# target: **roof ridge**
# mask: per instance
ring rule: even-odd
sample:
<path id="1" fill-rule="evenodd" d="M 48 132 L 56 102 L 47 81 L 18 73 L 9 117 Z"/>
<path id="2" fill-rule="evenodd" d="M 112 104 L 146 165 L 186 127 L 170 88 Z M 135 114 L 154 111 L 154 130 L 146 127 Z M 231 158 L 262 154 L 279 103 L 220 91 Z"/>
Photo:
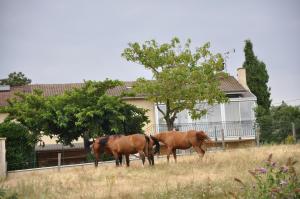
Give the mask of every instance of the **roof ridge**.
<path id="1" fill-rule="evenodd" d="M 33 84 L 29 84 L 28 86 L 44 85 L 73 85 L 84 84 L 84 82 L 80 83 L 43 83 L 39 84 L 41 83 Z"/>
<path id="2" fill-rule="evenodd" d="M 83 86 L 85 82 L 80 82 L 82 83 L 65 83 L 43 84 L 32 84 L 21 86 L 11 87 L 11 90 L 6 92 L 0 92 L 0 106 L 4 106 L 8 103 L 7 102 L 6 100 L 13 96 L 16 91 L 24 92 L 28 93 L 33 92 L 34 89 L 40 89 L 43 91 L 43 95 L 46 96 L 50 96 L 57 95 L 61 94 L 66 91 L 75 88 L 79 88 Z M 229 75 L 225 77 L 222 77 L 220 83 L 219 87 L 222 91 L 226 93 L 241 92 L 248 92 L 238 81 L 234 76 Z M 108 94 L 114 96 L 120 96 L 122 92 L 128 90 L 135 81 L 122 81 L 124 84 L 108 90 Z"/>

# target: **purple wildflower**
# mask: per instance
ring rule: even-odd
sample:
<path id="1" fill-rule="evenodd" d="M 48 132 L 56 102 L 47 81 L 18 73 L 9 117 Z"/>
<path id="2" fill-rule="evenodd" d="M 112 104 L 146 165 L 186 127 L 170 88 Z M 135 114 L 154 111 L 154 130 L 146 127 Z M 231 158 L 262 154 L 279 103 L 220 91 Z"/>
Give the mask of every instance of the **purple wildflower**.
<path id="1" fill-rule="evenodd" d="M 258 168 L 254 170 L 261 174 L 263 174 L 267 173 L 267 169 L 266 169 L 262 167 L 260 168 Z"/>

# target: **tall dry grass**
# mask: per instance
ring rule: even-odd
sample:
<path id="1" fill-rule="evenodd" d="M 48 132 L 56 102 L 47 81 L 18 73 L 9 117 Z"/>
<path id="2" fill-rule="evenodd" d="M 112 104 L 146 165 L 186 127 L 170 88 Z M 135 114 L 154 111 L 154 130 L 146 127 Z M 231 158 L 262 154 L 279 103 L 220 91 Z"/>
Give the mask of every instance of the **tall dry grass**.
<path id="1" fill-rule="evenodd" d="M 228 191 L 238 190 L 239 186 L 232 180 L 236 177 L 246 182 L 252 181 L 251 177 L 247 171 L 254 168 L 262 163 L 271 152 L 275 160 L 283 164 L 290 155 L 300 161 L 300 145 L 280 145 L 278 146 L 265 146 L 258 148 L 252 148 L 238 149 L 207 153 L 201 161 L 197 155 L 193 155 L 178 157 L 178 163 L 176 164 L 172 161 L 168 165 L 165 158 L 157 159 L 155 167 L 151 167 L 146 164 L 143 168 L 140 161 L 136 161 L 132 163 L 130 168 L 122 167 L 116 168 L 113 164 L 109 165 L 102 165 L 97 168 L 90 166 L 76 168 L 62 169 L 60 172 L 56 171 L 38 171 L 32 172 L 11 174 L 2 184 L 12 192 L 16 192 L 20 198 L 108 198 L 226 198 Z M 296 172 L 300 174 L 300 163 L 296 164 Z"/>

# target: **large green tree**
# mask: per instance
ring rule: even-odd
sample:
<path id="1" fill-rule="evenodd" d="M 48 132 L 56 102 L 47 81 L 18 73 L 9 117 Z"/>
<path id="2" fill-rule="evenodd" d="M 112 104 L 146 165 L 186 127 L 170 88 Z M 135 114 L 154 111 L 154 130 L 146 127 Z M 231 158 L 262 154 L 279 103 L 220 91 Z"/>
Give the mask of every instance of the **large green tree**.
<path id="1" fill-rule="evenodd" d="M 107 91 L 121 84 L 119 81 L 107 80 L 102 82 L 90 81 L 86 81 L 82 87 L 68 91 L 61 95 L 48 97 L 44 97 L 41 91 L 36 91 L 30 94 L 19 93 L 16 98 L 9 100 L 9 105 L 0 111 L 10 113 L 6 121 L 16 120 L 28 128 L 34 136 L 34 142 L 37 142 L 42 135 L 40 133 L 51 136 L 56 136 L 59 142 L 68 145 L 80 137 L 84 138 L 86 149 L 89 149 L 89 138 L 99 136 L 106 134 L 120 134 L 141 133 L 143 127 L 149 119 L 145 116 L 146 110 L 138 108 L 132 105 L 126 103 L 119 97 L 107 95 Z"/>
<path id="2" fill-rule="evenodd" d="M 255 110 L 256 114 L 256 118 L 258 123 L 260 127 L 263 140 L 271 140 L 272 135 L 270 133 L 269 129 L 270 129 L 269 125 L 271 124 L 270 105 L 271 105 L 270 94 L 270 89 L 267 84 L 268 83 L 269 77 L 267 72 L 266 65 L 256 57 L 253 51 L 253 46 L 251 40 L 246 40 L 244 49 L 245 57 L 245 61 L 243 66 L 246 70 L 246 76 L 247 84 L 249 88 L 254 94 L 257 98 L 257 106 Z"/>
<path id="3" fill-rule="evenodd" d="M 246 70 L 247 75 L 246 77 L 247 81 L 247 85 L 257 98 L 257 104 L 262 107 L 267 111 L 269 110 L 271 102 L 270 97 L 270 89 L 267 84 L 269 79 L 269 76 L 266 67 L 265 63 L 259 60 L 255 55 L 253 51 L 253 46 L 251 41 L 246 39 L 245 44 L 244 52 L 245 54 L 245 61 L 243 65 L 243 66 Z"/>
<path id="4" fill-rule="evenodd" d="M 24 73 L 20 72 L 16 73 L 18 72 L 14 72 L 9 74 L 7 79 L 5 79 L 1 80 L 0 84 L 2 85 L 19 86 L 26 85 L 31 83 L 31 79 L 27 78 Z"/>
<path id="5" fill-rule="evenodd" d="M 126 103 L 119 97 L 106 95 L 106 91 L 122 84 L 118 81 L 107 80 L 103 82 L 86 81 L 83 87 L 72 90 L 67 92 L 63 95 L 51 98 L 49 98 L 48 116 L 44 132 L 49 135 L 57 135 L 58 141 L 65 144 L 69 144 L 80 137 L 84 138 L 86 148 L 88 148 L 88 142 L 89 138 L 99 136 L 106 134 L 121 134 L 140 133 L 142 132 L 142 128 L 149 119 L 145 116 L 146 110 L 138 108 L 132 105 Z"/>
<path id="6" fill-rule="evenodd" d="M 210 44 L 207 43 L 197 49 L 193 52 L 190 47 L 191 41 L 190 39 L 182 46 L 178 38 L 173 38 L 170 43 L 158 44 L 155 40 L 147 41 L 142 44 L 136 43 L 129 43 L 129 47 L 123 50 L 122 55 L 126 60 L 143 65 L 147 69 L 151 70 L 153 76 L 153 80 L 147 80 L 144 78 L 139 78 L 134 85 L 134 92 L 145 95 L 147 99 L 155 103 L 165 120 L 169 130 L 173 129 L 175 120 L 178 113 L 186 109 L 189 111 L 193 119 L 199 118 L 207 112 L 206 108 L 195 106 L 201 102 L 205 102 L 210 105 L 217 103 L 225 102 L 227 99 L 224 94 L 219 88 L 219 79 L 227 75 L 223 72 L 223 59 L 221 54 L 214 54 L 209 50 Z M 166 109 L 164 110 L 157 106 L 161 103 L 166 105 Z"/>

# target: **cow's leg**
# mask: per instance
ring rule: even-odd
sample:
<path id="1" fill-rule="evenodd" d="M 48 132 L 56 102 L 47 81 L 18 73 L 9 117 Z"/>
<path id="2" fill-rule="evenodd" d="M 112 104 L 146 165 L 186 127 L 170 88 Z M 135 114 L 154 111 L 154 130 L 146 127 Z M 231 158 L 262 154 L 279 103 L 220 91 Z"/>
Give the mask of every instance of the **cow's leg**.
<path id="1" fill-rule="evenodd" d="M 143 166 L 145 162 L 145 154 L 142 150 L 138 152 L 140 156 L 140 157 L 142 160 Z"/>
<path id="2" fill-rule="evenodd" d="M 150 158 L 152 162 L 152 166 L 154 166 L 154 154 L 150 154 Z"/>
<path id="3" fill-rule="evenodd" d="M 177 163 L 176 150 L 177 149 L 173 149 L 172 151 L 175 162 L 176 163 Z"/>
<path id="4" fill-rule="evenodd" d="M 149 163 L 149 165 L 153 165 L 152 164 L 151 154 L 148 154 L 147 158 Z"/>
<path id="5" fill-rule="evenodd" d="M 167 148 L 167 162 L 169 163 L 170 154 L 172 153 L 172 148 Z"/>
<path id="6" fill-rule="evenodd" d="M 198 154 L 200 158 L 204 158 L 203 157 L 205 153 L 205 152 L 201 147 L 197 146 L 193 146 L 193 147 Z"/>
<path id="7" fill-rule="evenodd" d="M 118 167 L 120 163 L 119 162 L 119 154 L 115 152 L 113 152 L 113 156 L 114 156 L 116 163 L 117 168 Z"/>
<path id="8" fill-rule="evenodd" d="M 119 162 L 121 166 L 122 164 L 122 155 L 119 155 Z"/>
<path id="9" fill-rule="evenodd" d="M 126 166 L 129 167 L 130 165 L 129 154 L 127 154 L 125 155 L 126 159 Z"/>
<path id="10" fill-rule="evenodd" d="M 95 154 L 95 162 L 94 160 L 95 167 L 98 167 L 99 155 L 99 153 L 95 153 L 94 156 Z"/>

